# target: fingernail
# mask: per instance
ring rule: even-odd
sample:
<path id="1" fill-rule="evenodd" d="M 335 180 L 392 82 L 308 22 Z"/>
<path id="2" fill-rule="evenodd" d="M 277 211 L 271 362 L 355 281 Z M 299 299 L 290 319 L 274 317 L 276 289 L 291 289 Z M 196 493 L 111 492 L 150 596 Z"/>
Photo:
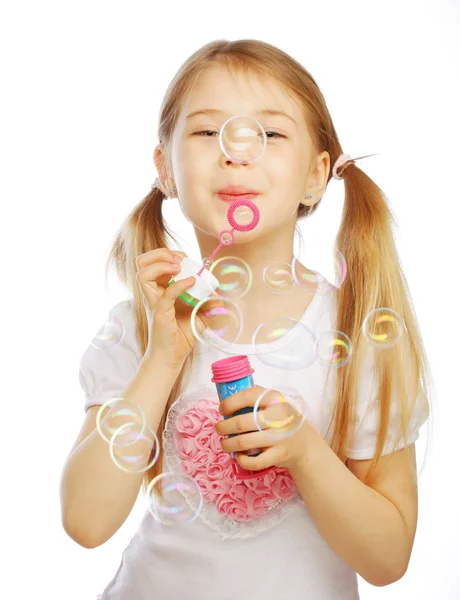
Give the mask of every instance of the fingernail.
<path id="1" fill-rule="evenodd" d="M 177 255 L 174 256 L 174 261 L 178 263 L 179 262 L 182 260 L 182 257 Z"/>

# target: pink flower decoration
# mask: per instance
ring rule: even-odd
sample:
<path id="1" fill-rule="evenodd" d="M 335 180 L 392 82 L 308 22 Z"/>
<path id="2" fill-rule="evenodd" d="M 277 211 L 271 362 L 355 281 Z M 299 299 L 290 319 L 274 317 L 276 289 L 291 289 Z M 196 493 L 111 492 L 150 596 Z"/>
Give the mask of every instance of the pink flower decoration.
<path id="1" fill-rule="evenodd" d="M 215 430 L 216 423 L 222 418 L 218 410 L 218 400 L 202 398 L 178 420 L 177 428 L 173 437 L 176 449 L 181 459 L 181 466 L 185 473 L 195 478 L 202 492 L 204 499 L 215 504 L 218 511 L 238 521 L 247 521 L 263 515 L 268 509 L 281 500 L 289 500 L 297 494 L 297 489 L 288 469 L 275 467 L 270 472 L 249 480 L 237 480 L 231 468 L 231 458 L 229 453 L 223 452 L 221 445 L 222 437 Z"/>
<path id="2" fill-rule="evenodd" d="M 182 416 L 178 420 L 177 427 L 177 431 L 192 436 L 201 431 L 202 425 L 202 420 L 200 415 L 192 410 Z"/>

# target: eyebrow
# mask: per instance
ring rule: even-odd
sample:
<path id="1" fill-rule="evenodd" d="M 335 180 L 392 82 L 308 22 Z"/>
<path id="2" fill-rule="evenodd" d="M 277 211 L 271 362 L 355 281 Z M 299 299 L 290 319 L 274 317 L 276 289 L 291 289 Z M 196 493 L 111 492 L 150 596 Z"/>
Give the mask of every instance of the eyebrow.
<path id="1" fill-rule="evenodd" d="M 264 109 L 255 112 L 255 114 L 265 116 L 281 116 L 285 117 L 289 119 L 297 126 L 297 122 L 293 118 L 287 114 L 281 111 L 272 109 Z M 223 111 L 216 109 L 201 109 L 191 113 L 187 115 L 186 120 L 192 119 L 194 117 L 201 114 L 213 116 L 218 115 L 222 115 Z"/>

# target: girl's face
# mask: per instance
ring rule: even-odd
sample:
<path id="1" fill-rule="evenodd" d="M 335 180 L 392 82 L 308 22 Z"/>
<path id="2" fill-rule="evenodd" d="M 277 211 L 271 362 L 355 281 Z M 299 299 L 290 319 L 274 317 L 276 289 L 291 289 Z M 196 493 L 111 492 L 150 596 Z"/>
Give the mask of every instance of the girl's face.
<path id="1" fill-rule="evenodd" d="M 252 199 L 260 211 L 260 222 L 253 231 L 242 234 L 235 233 L 235 243 L 246 243 L 261 236 L 277 231 L 285 223 L 296 220 L 297 210 L 300 203 L 310 204 L 320 199 L 305 200 L 308 177 L 308 166 L 312 158 L 313 148 L 311 140 L 300 105 L 290 98 L 280 84 L 268 77 L 251 77 L 243 74 L 233 75 L 224 67 L 212 66 L 203 73 L 182 109 L 173 136 L 171 151 L 171 168 L 181 206 L 188 219 L 200 230 L 217 238 L 220 231 L 231 228 L 226 217 L 229 205 L 218 197 L 217 192 L 227 185 L 243 185 L 260 193 Z M 244 165 L 230 159 L 223 153 L 219 143 L 219 132 L 226 119 L 236 115 L 251 116 L 258 121 L 267 134 L 267 144 L 263 155 L 254 162 Z M 264 110 L 279 111 L 286 114 L 263 114 Z M 213 109 L 213 113 L 206 113 L 206 109 Z M 204 112 L 190 116 L 198 111 Z"/>

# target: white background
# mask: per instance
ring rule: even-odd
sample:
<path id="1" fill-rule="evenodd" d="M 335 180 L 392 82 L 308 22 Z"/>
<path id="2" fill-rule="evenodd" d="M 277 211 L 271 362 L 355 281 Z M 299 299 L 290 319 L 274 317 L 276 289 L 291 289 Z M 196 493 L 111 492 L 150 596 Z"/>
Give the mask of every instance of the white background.
<path id="1" fill-rule="evenodd" d="M 375 589 L 360 578 L 361 598 L 449 600 L 460 597 L 459 571 L 458 444 L 459 397 L 457 348 L 459 232 L 459 4 L 451 0 L 371 2 L 185 2 L 108 1 L 50 2 L 5 2 L 0 12 L 1 92 L 2 326 L 2 494 L 1 499 L 2 597 L 93 600 L 111 579 L 146 507 L 141 496 L 123 527 L 104 546 L 88 551 L 66 536 L 60 521 L 59 480 L 63 464 L 84 419 L 84 397 L 77 378 L 80 356 L 104 322 L 112 305 L 131 295 L 112 275 L 107 288 L 104 281 L 105 260 L 116 230 L 131 209 L 145 196 L 157 174 L 153 162 L 158 113 L 163 93 L 179 66 L 199 47 L 214 39 L 257 38 L 271 43 L 290 53 L 310 71 L 324 94 L 344 150 L 353 156 L 380 153 L 359 164 L 387 194 L 399 226 L 397 242 L 430 360 L 436 391 L 434 440 L 419 485 L 419 523 L 410 567 L 403 579 L 390 586 Z M 338 227 L 344 185 L 334 180 L 315 223 L 322 238 Z M 164 212 L 174 231 L 184 239 L 185 252 L 197 256 L 191 229 L 175 201 L 168 202 Z M 426 428 L 418 443 L 418 455 L 424 456 Z"/>

